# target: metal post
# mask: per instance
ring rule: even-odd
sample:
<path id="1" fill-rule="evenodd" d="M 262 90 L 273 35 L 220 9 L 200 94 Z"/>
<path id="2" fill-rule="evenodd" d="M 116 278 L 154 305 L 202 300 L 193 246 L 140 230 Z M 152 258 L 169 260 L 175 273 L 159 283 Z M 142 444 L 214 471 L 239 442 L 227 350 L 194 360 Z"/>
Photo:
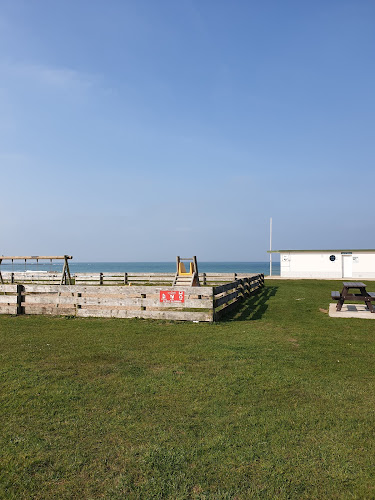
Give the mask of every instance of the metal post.
<path id="1" fill-rule="evenodd" d="M 270 276 L 272 276 L 272 216 L 270 219 Z"/>

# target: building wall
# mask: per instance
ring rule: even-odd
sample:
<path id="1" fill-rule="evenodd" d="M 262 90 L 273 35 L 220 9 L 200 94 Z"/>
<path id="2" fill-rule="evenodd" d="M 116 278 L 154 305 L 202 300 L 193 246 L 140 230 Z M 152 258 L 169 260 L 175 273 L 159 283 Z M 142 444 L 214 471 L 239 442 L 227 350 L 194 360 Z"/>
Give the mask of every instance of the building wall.
<path id="1" fill-rule="evenodd" d="M 353 278 L 375 278 L 375 253 L 353 253 Z"/>
<path id="2" fill-rule="evenodd" d="M 375 253 L 370 253 L 354 252 L 351 254 L 352 260 L 352 276 L 343 276 L 343 271 L 342 252 L 286 252 L 280 254 L 280 273 L 282 277 L 319 278 L 325 278 L 340 279 L 344 277 L 351 278 L 375 278 Z M 330 256 L 334 256 L 335 260 L 330 260 Z"/>

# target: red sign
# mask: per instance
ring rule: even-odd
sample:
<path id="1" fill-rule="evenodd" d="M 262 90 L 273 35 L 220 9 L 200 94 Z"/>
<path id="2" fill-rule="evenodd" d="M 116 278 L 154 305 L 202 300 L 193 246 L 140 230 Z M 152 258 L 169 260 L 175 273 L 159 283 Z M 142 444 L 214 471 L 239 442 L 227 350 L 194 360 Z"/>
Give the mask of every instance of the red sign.
<path id="1" fill-rule="evenodd" d="M 173 303 L 177 302 L 182 303 L 184 302 L 184 298 L 185 292 L 183 291 L 160 291 L 160 302 L 167 303 Z"/>

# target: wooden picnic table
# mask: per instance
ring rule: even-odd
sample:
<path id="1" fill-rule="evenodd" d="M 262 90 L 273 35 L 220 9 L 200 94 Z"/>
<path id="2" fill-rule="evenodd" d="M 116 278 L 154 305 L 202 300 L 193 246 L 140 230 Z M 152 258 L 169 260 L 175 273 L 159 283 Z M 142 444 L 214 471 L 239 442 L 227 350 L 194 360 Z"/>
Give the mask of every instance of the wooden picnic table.
<path id="1" fill-rule="evenodd" d="M 345 301 L 359 301 L 364 302 L 371 313 L 375 313 L 375 308 L 372 303 L 372 301 L 375 301 L 375 292 L 367 292 L 365 283 L 360 282 L 343 282 L 343 288 L 341 293 L 336 291 L 331 292 L 331 297 L 339 302 L 337 302 L 336 310 L 340 311 Z M 359 293 L 353 293 L 351 289 L 355 289 L 359 290 Z"/>

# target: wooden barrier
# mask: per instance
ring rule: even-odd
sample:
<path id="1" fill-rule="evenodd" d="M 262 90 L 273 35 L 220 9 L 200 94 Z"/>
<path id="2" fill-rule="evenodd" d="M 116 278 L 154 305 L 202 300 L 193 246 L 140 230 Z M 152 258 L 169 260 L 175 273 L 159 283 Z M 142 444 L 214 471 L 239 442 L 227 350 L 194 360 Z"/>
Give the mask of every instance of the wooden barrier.
<path id="1" fill-rule="evenodd" d="M 160 301 L 160 291 L 164 291 L 166 287 L 142 286 L 127 287 L 121 286 L 44 285 L 23 284 L 25 285 L 0 285 L 0 314 L 40 314 L 88 317 L 146 318 L 197 321 L 213 321 L 213 310 L 212 287 L 199 288 L 195 287 L 180 287 L 177 292 L 184 292 L 184 302 L 177 302 L 169 303 Z"/>
<path id="2" fill-rule="evenodd" d="M 37 273 L 25 272 L 2 272 L 4 283 L 11 283 L 9 284 L 18 283 L 22 284 L 27 283 L 31 283 L 60 284 L 62 277 L 62 273 L 57 273 L 41 272 Z"/>
<path id="3" fill-rule="evenodd" d="M 128 285 L 148 283 L 167 283 L 171 285 L 175 275 L 172 273 L 90 273 L 74 273 L 75 284 L 86 284 L 109 285 L 109 284 L 116 285 L 122 285 L 120 284 Z"/>
<path id="4" fill-rule="evenodd" d="M 175 275 L 174 273 L 128 273 L 74 273 L 75 284 L 96 284 L 101 285 L 112 284 L 116 285 L 125 284 L 135 285 L 147 283 L 153 284 L 160 283 L 167 283 L 172 285 Z M 200 273 L 199 276 L 200 283 L 203 285 L 210 285 L 222 282 L 227 282 L 248 277 L 249 273 Z"/>
<path id="5" fill-rule="evenodd" d="M 250 277 L 246 277 L 224 285 L 213 287 L 213 297 L 214 319 L 216 321 L 220 319 L 221 317 L 239 306 L 241 301 L 260 290 L 264 285 L 264 274 L 259 274 Z"/>
<path id="6" fill-rule="evenodd" d="M 75 284 L 88 285 L 133 285 L 147 284 L 172 284 L 176 273 L 113 273 L 105 272 L 103 273 L 79 273 L 71 274 Z M 4 283 L 17 283 L 24 284 L 28 283 L 43 284 L 60 284 L 63 273 L 39 272 L 2 272 Z M 244 278 L 249 276 L 249 274 L 243 273 L 199 273 L 199 280 L 202 285 L 214 285 L 214 284 L 233 281 Z"/>
<path id="7" fill-rule="evenodd" d="M 238 306 L 241 301 L 264 285 L 264 276 L 260 274 L 215 287 L 206 286 L 202 287 L 180 287 L 176 289 L 164 286 L 129 286 L 57 285 L 31 284 L 18 284 L 0 285 L 0 314 L 36 314 L 59 315 L 82 317 L 144 318 L 211 322 L 218 319 L 225 313 Z M 184 292 L 184 302 L 161 302 L 159 294 L 167 288 L 175 293 Z"/>

